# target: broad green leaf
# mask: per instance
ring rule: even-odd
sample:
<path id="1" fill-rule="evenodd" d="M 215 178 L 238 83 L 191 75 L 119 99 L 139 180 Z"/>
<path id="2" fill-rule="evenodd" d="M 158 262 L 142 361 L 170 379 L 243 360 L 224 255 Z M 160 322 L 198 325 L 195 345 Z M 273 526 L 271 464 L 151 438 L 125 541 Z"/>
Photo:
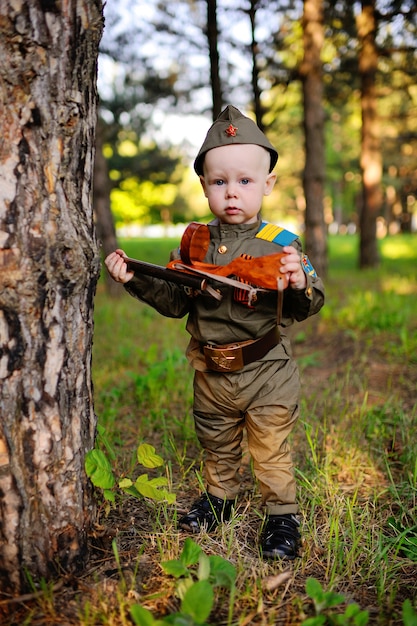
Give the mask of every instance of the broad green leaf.
<path id="1" fill-rule="evenodd" d="M 155 468 L 164 465 L 164 460 L 160 456 L 156 454 L 155 449 L 152 445 L 143 443 L 139 446 L 137 450 L 137 458 L 139 463 L 148 468 Z"/>
<path id="2" fill-rule="evenodd" d="M 106 456 L 101 450 L 93 449 L 86 454 L 85 461 L 85 470 L 90 479 L 95 486 L 104 489 L 111 489 L 115 483 L 115 479 L 113 474 L 111 465 Z"/>
<path id="3" fill-rule="evenodd" d="M 324 596 L 324 592 L 322 587 L 319 581 L 316 578 L 308 577 L 305 585 L 306 591 L 310 598 L 315 599 L 322 601 Z"/>
<path id="4" fill-rule="evenodd" d="M 159 502 L 165 501 L 169 504 L 174 503 L 176 499 L 176 495 L 168 492 L 167 490 L 158 488 L 160 484 L 166 484 L 159 479 L 147 480 L 147 476 L 145 474 L 138 478 L 138 479 L 134 485 L 138 492 L 143 496 Z"/>
<path id="5" fill-rule="evenodd" d="M 141 495 L 135 487 L 136 486 L 131 486 L 133 487 L 125 488 L 123 489 L 125 493 L 126 493 L 136 498 L 140 499 L 141 497 Z"/>
<path id="6" fill-rule="evenodd" d="M 121 479 L 119 482 L 119 487 L 122 489 L 127 489 L 129 488 L 133 485 L 133 481 L 129 478 L 126 477 L 126 478 Z"/>
<path id="7" fill-rule="evenodd" d="M 150 482 L 144 483 L 146 482 L 136 482 L 135 486 L 141 495 L 156 501 L 160 501 L 164 499 L 160 491 L 153 486 Z"/>
<path id="8" fill-rule="evenodd" d="M 332 619 L 335 625 L 345 626 L 348 624 L 354 624 L 354 626 L 365 626 L 368 624 L 369 616 L 368 611 L 362 611 L 357 603 L 347 604 L 346 611 L 342 614 L 334 615 Z"/>
<path id="9" fill-rule="evenodd" d="M 185 540 L 183 548 L 180 557 L 181 562 L 188 566 L 196 564 L 199 561 L 200 555 L 202 552 L 202 548 L 188 536 Z"/>
<path id="10" fill-rule="evenodd" d="M 103 491 L 103 495 L 106 500 L 114 503 L 115 501 L 115 495 L 114 491 L 108 490 L 109 489 L 104 489 Z"/>
<path id="11" fill-rule="evenodd" d="M 147 474 L 143 474 L 138 477 L 135 483 L 136 487 L 137 486 L 141 484 L 149 484 L 157 488 L 157 487 L 166 486 L 168 483 L 167 478 L 163 477 L 156 477 L 149 480 L 148 476 Z"/>
<path id="12" fill-rule="evenodd" d="M 151 612 L 140 605 L 135 604 L 130 607 L 130 612 L 134 622 L 135 626 L 155 626 L 156 623 Z"/>
<path id="13" fill-rule="evenodd" d="M 210 581 L 213 586 L 220 586 L 228 588 L 232 587 L 236 579 L 236 568 L 227 560 L 217 555 L 212 555 L 209 557 L 210 567 Z"/>
<path id="14" fill-rule="evenodd" d="M 189 575 L 188 569 L 185 566 L 180 560 L 172 560 L 168 561 L 161 562 L 161 566 L 163 570 L 166 574 L 174 576 L 175 578 L 179 578 L 181 576 L 185 576 Z"/>
<path id="15" fill-rule="evenodd" d="M 337 606 L 345 601 L 345 599 L 344 595 L 331 591 L 329 591 L 324 593 L 325 608 L 333 607 Z"/>
<path id="16" fill-rule="evenodd" d="M 185 613 L 191 616 L 197 624 L 203 624 L 209 616 L 213 606 L 214 600 L 214 593 L 212 587 L 209 582 L 204 580 L 194 583 L 185 594 L 181 604 L 181 612 Z"/>

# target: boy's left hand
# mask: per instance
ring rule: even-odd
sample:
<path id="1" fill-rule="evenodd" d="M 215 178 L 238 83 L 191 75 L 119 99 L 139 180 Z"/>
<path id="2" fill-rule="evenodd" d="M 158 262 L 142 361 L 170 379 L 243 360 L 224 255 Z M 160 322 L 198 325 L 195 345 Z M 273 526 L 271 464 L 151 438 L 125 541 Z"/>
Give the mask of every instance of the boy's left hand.
<path id="1" fill-rule="evenodd" d="M 289 285 L 294 289 L 304 289 L 307 285 L 307 277 L 301 265 L 300 253 L 292 246 L 286 246 L 282 248 L 285 255 L 281 261 L 281 265 L 280 272 L 287 275 Z"/>

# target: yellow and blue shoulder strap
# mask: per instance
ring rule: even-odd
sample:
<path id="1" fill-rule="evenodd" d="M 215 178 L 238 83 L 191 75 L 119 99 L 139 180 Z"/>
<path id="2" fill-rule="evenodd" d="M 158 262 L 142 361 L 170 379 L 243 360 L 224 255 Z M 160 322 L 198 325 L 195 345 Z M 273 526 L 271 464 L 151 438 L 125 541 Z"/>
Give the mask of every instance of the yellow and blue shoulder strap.
<path id="1" fill-rule="evenodd" d="M 275 243 L 281 246 L 291 245 L 298 236 L 295 234 L 283 228 L 267 222 L 262 221 L 261 225 L 256 237 L 265 240 Z M 301 260 L 302 267 L 305 273 L 313 277 L 317 276 L 316 272 L 306 254 L 303 254 Z"/>
<path id="2" fill-rule="evenodd" d="M 291 244 L 297 237 L 297 235 L 283 228 L 265 221 L 262 221 L 260 228 L 255 237 L 272 242 L 282 246 L 286 246 Z"/>

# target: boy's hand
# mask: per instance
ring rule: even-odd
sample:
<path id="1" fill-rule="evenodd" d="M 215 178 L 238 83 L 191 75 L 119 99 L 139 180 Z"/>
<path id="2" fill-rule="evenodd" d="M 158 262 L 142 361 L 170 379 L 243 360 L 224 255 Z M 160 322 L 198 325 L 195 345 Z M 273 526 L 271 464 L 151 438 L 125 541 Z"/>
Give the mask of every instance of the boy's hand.
<path id="1" fill-rule="evenodd" d="M 121 283 L 126 283 L 130 281 L 134 275 L 134 272 L 128 270 L 127 264 L 124 259 L 125 259 L 126 255 L 124 251 L 118 248 L 116 251 L 107 256 L 105 260 L 105 264 L 109 273 L 114 280 Z"/>
<path id="2" fill-rule="evenodd" d="M 281 265 L 280 272 L 287 275 L 289 285 L 294 289 L 304 289 L 307 285 L 307 277 L 301 265 L 299 252 L 292 246 L 286 246 L 282 248 L 285 255 L 281 261 Z"/>

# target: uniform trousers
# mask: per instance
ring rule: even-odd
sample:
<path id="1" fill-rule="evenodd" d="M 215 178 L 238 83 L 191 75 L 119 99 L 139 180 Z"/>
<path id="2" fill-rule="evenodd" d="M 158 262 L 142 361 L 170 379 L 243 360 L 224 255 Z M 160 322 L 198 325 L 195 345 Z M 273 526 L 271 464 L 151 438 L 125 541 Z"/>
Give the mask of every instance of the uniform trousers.
<path id="1" fill-rule="evenodd" d="M 297 364 L 291 359 L 258 361 L 236 372 L 224 373 L 196 371 L 194 379 L 194 416 L 196 432 L 205 455 L 205 477 L 208 492 L 213 496 L 234 500 L 239 493 L 243 430 L 246 426 L 248 448 L 253 461 L 253 470 L 258 481 L 263 503 L 269 515 L 275 515 L 299 512 L 296 500 L 296 486 L 290 449 L 287 439 L 294 426 L 299 414 L 299 403 L 300 383 Z"/>

